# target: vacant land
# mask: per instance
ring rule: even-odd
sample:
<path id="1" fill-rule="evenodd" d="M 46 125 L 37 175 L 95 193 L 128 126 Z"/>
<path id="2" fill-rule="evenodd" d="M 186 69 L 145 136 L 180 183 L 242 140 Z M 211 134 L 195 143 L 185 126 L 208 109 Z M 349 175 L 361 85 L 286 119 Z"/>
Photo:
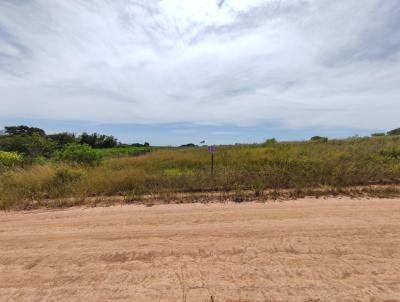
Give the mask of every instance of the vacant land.
<path id="1" fill-rule="evenodd" d="M 296 142 L 268 142 L 264 144 L 229 146 L 219 146 L 215 159 L 215 170 L 214 177 L 210 177 L 210 156 L 205 148 L 183 148 L 155 149 L 140 156 L 125 154 L 114 154 L 119 148 L 102 150 L 110 154 L 102 162 L 95 166 L 81 165 L 49 159 L 36 163 L 0 171 L 0 209 L 18 208 L 23 209 L 38 207 L 41 201 L 75 197 L 83 201 L 87 197 L 116 195 L 125 196 L 133 202 L 141 200 L 144 195 L 177 193 L 182 192 L 206 192 L 211 191 L 234 192 L 240 195 L 242 191 L 253 191 L 253 196 L 262 197 L 264 190 L 293 190 L 322 189 L 334 192 L 348 187 L 389 184 L 394 185 L 400 183 L 400 136 L 388 137 L 353 138 L 344 140 Z"/>
<path id="2" fill-rule="evenodd" d="M 18 212 L 0 212 L 0 301 L 213 301 L 258 301 L 400 301 L 400 200 L 354 200 L 344 199 L 307 199 L 295 201 L 269 203 L 160 205 L 151 207 L 139 206 L 124 206 L 104 208 L 72 208 L 67 210 Z"/>

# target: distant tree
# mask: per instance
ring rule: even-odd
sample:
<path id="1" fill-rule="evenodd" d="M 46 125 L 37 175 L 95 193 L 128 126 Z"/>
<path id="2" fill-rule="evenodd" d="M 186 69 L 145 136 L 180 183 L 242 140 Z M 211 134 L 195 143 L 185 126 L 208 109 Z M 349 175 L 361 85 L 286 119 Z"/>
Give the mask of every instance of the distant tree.
<path id="1" fill-rule="evenodd" d="M 97 133 L 89 134 L 85 132 L 84 132 L 80 135 L 79 139 L 79 143 L 82 144 L 86 144 L 92 147 L 95 147 L 96 145 L 97 137 Z"/>
<path id="2" fill-rule="evenodd" d="M 146 142 L 142 145 L 145 147 L 149 147 L 151 145 L 147 142 Z"/>
<path id="3" fill-rule="evenodd" d="M 76 137 L 74 133 L 62 132 L 63 133 L 59 133 L 48 135 L 47 137 L 52 141 L 57 144 L 57 147 L 61 148 L 68 144 L 73 143 L 77 141 Z"/>
<path id="4" fill-rule="evenodd" d="M 116 139 L 112 136 L 100 135 L 97 142 L 96 147 L 101 148 L 109 148 L 116 147 L 117 145 L 117 139 Z"/>
<path id="5" fill-rule="evenodd" d="M 180 148 L 185 148 L 196 147 L 198 146 L 192 143 L 188 143 L 190 144 L 185 144 L 180 146 Z"/>
<path id="6" fill-rule="evenodd" d="M 395 136 L 400 135 L 400 128 L 395 128 L 397 129 L 394 129 L 390 131 L 387 132 L 387 135 L 391 136 Z"/>
<path id="7" fill-rule="evenodd" d="M 4 127 L 5 131 L 6 134 L 10 136 L 20 135 L 24 135 L 29 136 L 35 134 L 39 135 L 40 136 L 44 136 L 46 135 L 45 131 L 39 128 L 26 126 L 27 125 L 21 125 L 17 126 L 8 126 Z"/>
<path id="8" fill-rule="evenodd" d="M 326 137 L 318 136 L 314 136 L 312 137 L 311 137 L 310 141 L 325 142 L 329 141 L 328 140 L 328 138 Z"/>
<path id="9" fill-rule="evenodd" d="M 277 140 L 274 138 L 269 138 L 271 139 L 267 139 L 264 143 L 264 145 L 268 145 L 277 143 Z"/>
<path id="10" fill-rule="evenodd" d="M 386 136 L 386 133 L 374 133 L 370 135 L 373 137 L 379 137 Z"/>
<path id="11" fill-rule="evenodd" d="M 117 138 L 116 140 L 113 136 L 101 135 L 96 133 L 90 134 L 89 134 L 85 132 L 80 135 L 80 136 L 78 140 L 80 144 L 86 144 L 94 148 L 109 148 L 116 147 L 118 143 Z"/>
<path id="12" fill-rule="evenodd" d="M 4 151 L 13 152 L 17 152 L 29 157 L 36 157 L 38 156 L 51 157 L 56 148 L 56 144 L 52 141 L 38 134 L 34 134 L 32 135 L 8 135 L 0 137 L 0 150 Z"/>

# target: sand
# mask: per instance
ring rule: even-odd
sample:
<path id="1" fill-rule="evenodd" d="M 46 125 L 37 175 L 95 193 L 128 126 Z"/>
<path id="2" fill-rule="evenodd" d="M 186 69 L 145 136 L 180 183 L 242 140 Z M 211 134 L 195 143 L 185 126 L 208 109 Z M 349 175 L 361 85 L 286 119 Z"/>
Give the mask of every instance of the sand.
<path id="1" fill-rule="evenodd" d="M 227 301 L 400 301 L 400 199 L 331 199 L 306 199 L 286 202 L 164 205 L 150 207 L 130 205 L 99 208 L 75 208 L 64 210 L 40 210 L 25 212 L 0 212 L 0 301 L 183 301 L 213 301 L 218 302 Z"/>

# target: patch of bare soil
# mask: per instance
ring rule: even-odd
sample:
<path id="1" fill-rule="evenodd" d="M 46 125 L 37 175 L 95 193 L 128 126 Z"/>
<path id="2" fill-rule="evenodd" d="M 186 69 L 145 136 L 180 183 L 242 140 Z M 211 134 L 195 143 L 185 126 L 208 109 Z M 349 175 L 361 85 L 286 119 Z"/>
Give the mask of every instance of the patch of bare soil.
<path id="1" fill-rule="evenodd" d="M 400 199 L 368 199 L 352 200 L 348 198 L 330 199 L 306 199 L 289 202 L 162 205 L 150 207 L 129 205 L 100 208 L 73 208 L 66 210 L 41 210 L 26 212 L 0 212 L 0 301 L 188 301 L 242 302 L 247 301 L 400 301 Z"/>

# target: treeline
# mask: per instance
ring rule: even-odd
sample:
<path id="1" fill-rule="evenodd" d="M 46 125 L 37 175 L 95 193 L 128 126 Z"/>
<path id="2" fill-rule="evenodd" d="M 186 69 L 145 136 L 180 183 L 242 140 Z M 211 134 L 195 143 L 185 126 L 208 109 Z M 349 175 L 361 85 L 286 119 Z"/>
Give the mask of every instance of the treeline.
<path id="1" fill-rule="evenodd" d="M 4 127 L 3 135 L 0 136 L 0 151 L 17 152 L 25 156 L 34 157 L 40 156 L 51 157 L 53 153 L 64 148 L 68 145 L 74 144 L 81 145 L 86 145 L 96 149 L 111 148 L 119 146 L 127 146 L 120 143 L 114 136 L 95 133 L 89 134 L 85 132 L 80 135 L 77 135 L 73 133 L 65 132 L 53 134 L 48 134 L 42 129 L 34 127 L 30 127 L 25 125 L 20 125 L 18 126 L 8 126 Z M 132 144 L 135 146 L 150 146 L 146 143 L 144 144 Z"/>
<path id="2" fill-rule="evenodd" d="M 383 136 L 399 136 L 400 134 L 400 128 L 396 128 L 396 129 L 391 130 L 385 133 L 385 132 L 374 133 L 370 136 L 376 137 Z"/>

